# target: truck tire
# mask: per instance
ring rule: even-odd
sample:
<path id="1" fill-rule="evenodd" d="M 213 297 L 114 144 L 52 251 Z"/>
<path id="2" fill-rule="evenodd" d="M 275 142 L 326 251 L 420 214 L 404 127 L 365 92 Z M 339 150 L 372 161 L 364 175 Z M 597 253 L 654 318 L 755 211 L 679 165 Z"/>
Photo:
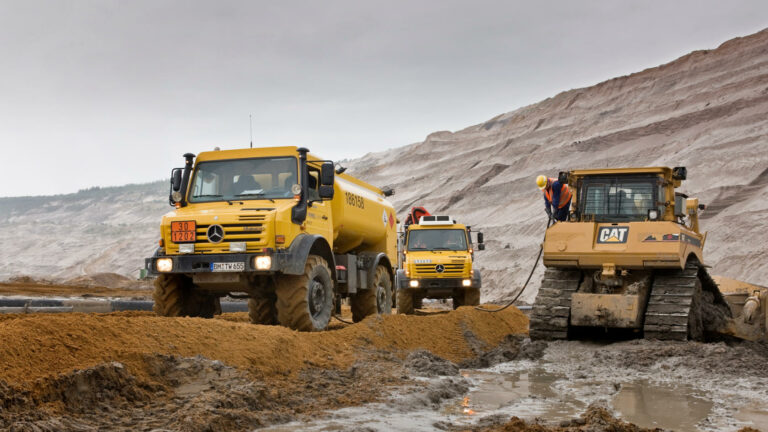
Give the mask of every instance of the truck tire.
<path id="1" fill-rule="evenodd" d="M 155 288 L 153 295 L 154 302 L 153 309 L 158 316 L 176 317 L 185 316 L 211 318 L 216 314 L 221 314 L 220 302 L 218 297 L 195 290 L 191 279 L 182 275 L 162 274 L 154 281 Z"/>
<path id="2" fill-rule="evenodd" d="M 476 306 L 480 304 L 480 293 L 479 289 L 475 288 L 470 288 L 472 289 L 467 289 L 464 293 L 464 300 L 463 305 L 468 306 Z"/>
<path id="3" fill-rule="evenodd" d="M 421 309 L 423 306 L 423 298 L 414 296 L 413 301 L 413 308 L 416 309 Z"/>
<path id="4" fill-rule="evenodd" d="M 397 292 L 397 314 L 414 314 L 414 296 L 412 292 L 406 289 L 398 289 Z"/>
<path id="5" fill-rule="evenodd" d="M 277 278 L 276 287 L 277 301 L 276 305 L 278 320 L 281 324 L 292 329 L 302 331 L 316 331 L 325 329 L 329 323 L 334 307 L 334 287 L 330 269 L 325 259 L 316 255 L 309 255 L 306 262 L 304 274 L 298 276 L 284 275 Z"/>
<path id="6" fill-rule="evenodd" d="M 378 314 L 390 314 L 392 307 L 392 282 L 390 278 L 389 273 L 383 265 L 378 265 L 374 277 L 374 287 L 370 289 L 362 290 L 350 297 L 351 308 L 354 322 L 359 322 L 369 315 Z"/>
<path id="7" fill-rule="evenodd" d="M 248 303 L 248 307 L 250 322 L 254 324 L 270 325 L 274 325 L 278 324 L 276 304 L 276 300 L 274 295 L 267 294 L 265 295 L 256 295 L 249 298 Z"/>
<path id="8" fill-rule="evenodd" d="M 479 289 L 473 288 L 464 290 L 461 294 L 452 297 L 453 301 L 453 308 L 454 310 L 462 306 L 474 306 L 479 305 L 480 298 L 480 294 Z"/>

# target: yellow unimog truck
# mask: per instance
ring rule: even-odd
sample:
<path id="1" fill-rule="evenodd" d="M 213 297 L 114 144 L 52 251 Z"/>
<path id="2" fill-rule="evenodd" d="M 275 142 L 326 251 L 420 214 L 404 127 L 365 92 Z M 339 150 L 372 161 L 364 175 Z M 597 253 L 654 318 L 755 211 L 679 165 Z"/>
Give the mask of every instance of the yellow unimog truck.
<path id="1" fill-rule="evenodd" d="M 251 322 L 259 324 L 280 324 L 298 330 L 308 331 L 325 329 L 341 298 L 349 298 L 354 320 L 358 321 L 369 315 L 391 313 L 397 234 L 394 208 L 384 197 L 390 194 L 333 168 L 334 164 L 314 156 L 305 148 L 275 147 L 202 152 L 197 156 L 185 153 L 185 167 L 172 170 L 169 202 L 176 208 L 162 218 L 160 246 L 153 257 L 146 259 L 146 271 L 155 276 L 154 309 L 158 315 L 210 317 L 220 311 L 219 300 L 223 295 L 247 295 Z"/>
<path id="2" fill-rule="evenodd" d="M 560 173 L 560 182 L 566 182 L 574 193 L 568 221 L 556 223 L 547 229 L 543 249 L 543 263 L 547 268 L 534 304 L 530 322 L 531 339 L 564 339 L 583 329 L 620 329 L 649 338 L 682 340 L 689 339 L 702 340 L 708 331 L 730 319 L 731 313 L 720 291 L 706 270 L 703 254 L 706 234 L 699 231 L 698 211 L 702 208 L 697 200 L 675 191 L 688 176 L 685 167 L 601 169 L 582 170 Z"/>
<path id="3" fill-rule="evenodd" d="M 396 284 L 397 290 L 396 305 L 398 313 L 412 314 L 415 307 L 420 307 L 422 300 L 426 298 L 437 299 L 452 298 L 454 308 L 466 305 L 478 305 L 480 301 L 481 275 L 479 270 L 474 268 L 474 253 L 470 227 L 457 223 L 449 217 L 429 215 L 422 207 L 415 207 L 405 221 L 403 234 L 399 246 L 399 268 L 396 274 Z M 483 234 L 478 232 L 477 250 L 484 250 Z"/>

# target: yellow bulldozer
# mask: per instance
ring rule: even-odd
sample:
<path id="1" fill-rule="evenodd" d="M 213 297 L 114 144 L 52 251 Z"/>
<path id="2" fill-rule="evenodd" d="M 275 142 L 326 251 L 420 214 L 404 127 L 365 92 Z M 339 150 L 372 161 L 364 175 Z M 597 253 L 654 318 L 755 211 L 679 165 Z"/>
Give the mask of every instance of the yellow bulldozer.
<path id="1" fill-rule="evenodd" d="M 558 181 L 569 186 L 573 197 L 568 219 L 548 227 L 543 245 L 543 263 L 547 268 L 534 304 L 530 321 L 531 339 L 565 339 L 585 330 L 603 332 L 619 329 L 637 337 L 672 340 L 702 340 L 714 334 L 727 334 L 747 339 L 765 338 L 766 316 L 765 293 L 730 293 L 725 297 L 708 272 L 703 255 L 707 234 L 700 232 L 698 214 L 705 206 L 676 190 L 687 177 L 686 167 L 641 168 L 576 170 L 559 174 Z"/>

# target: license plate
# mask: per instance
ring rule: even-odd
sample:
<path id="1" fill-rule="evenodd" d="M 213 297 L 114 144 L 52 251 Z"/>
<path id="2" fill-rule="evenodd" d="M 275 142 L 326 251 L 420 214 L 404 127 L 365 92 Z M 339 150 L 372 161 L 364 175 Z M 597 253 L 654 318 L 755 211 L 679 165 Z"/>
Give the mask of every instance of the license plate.
<path id="1" fill-rule="evenodd" d="M 196 221 L 171 221 L 171 240 L 175 243 L 188 243 L 196 241 Z"/>
<path id="2" fill-rule="evenodd" d="M 228 272 L 245 271 L 245 262 L 226 262 L 224 263 L 210 263 L 210 270 L 213 272 Z"/>

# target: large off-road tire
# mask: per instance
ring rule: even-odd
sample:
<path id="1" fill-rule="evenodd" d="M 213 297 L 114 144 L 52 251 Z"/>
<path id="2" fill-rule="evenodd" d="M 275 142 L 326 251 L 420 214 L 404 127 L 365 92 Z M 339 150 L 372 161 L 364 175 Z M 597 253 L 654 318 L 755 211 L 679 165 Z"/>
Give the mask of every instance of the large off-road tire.
<path id="1" fill-rule="evenodd" d="M 277 278 L 276 288 L 278 321 L 283 325 L 292 329 L 303 331 L 316 331 L 326 329 L 333 312 L 335 295 L 331 271 L 325 259 L 315 255 L 309 255 L 305 267 L 304 274 L 298 276 L 284 275 Z"/>
<path id="2" fill-rule="evenodd" d="M 162 274 L 154 282 L 155 288 L 153 295 L 154 302 L 153 309 L 156 314 L 162 316 L 174 317 L 185 316 L 211 318 L 216 314 L 221 314 L 221 308 L 219 298 L 213 295 L 204 293 L 195 288 L 191 279 L 182 275 Z"/>
<path id="3" fill-rule="evenodd" d="M 480 304 L 480 290 L 476 288 L 471 288 L 464 291 L 464 306 L 476 306 Z"/>
<path id="4" fill-rule="evenodd" d="M 276 298 L 274 294 L 258 294 L 249 298 L 248 305 L 249 316 L 251 323 L 266 325 L 274 325 L 278 324 L 276 302 Z"/>
<path id="5" fill-rule="evenodd" d="M 390 314 L 392 307 L 392 283 L 389 272 L 383 265 L 378 265 L 374 277 L 374 283 L 372 288 L 360 291 L 350 297 L 350 303 L 354 322 L 359 322 L 369 315 L 378 314 Z"/>
<path id="6" fill-rule="evenodd" d="M 415 309 L 414 302 L 414 297 L 413 292 L 406 289 L 397 289 L 397 314 L 413 314 Z"/>
<path id="7" fill-rule="evenodd" d="M 419 297 L 413 296 L 413 308 L 416 309 L 421 309 L 423 306 L 423 298 Z"/>
<path id="8" fill-rule="evenodd" d="M 480 294 L 479 289 L 475 288 L 470 288 L 465 290 L 457 296 L 452 296 L 453 302 L 453 308 L 454 310 L 462 306 L 474 306 L 479 305 L 480 298 Z"/>

